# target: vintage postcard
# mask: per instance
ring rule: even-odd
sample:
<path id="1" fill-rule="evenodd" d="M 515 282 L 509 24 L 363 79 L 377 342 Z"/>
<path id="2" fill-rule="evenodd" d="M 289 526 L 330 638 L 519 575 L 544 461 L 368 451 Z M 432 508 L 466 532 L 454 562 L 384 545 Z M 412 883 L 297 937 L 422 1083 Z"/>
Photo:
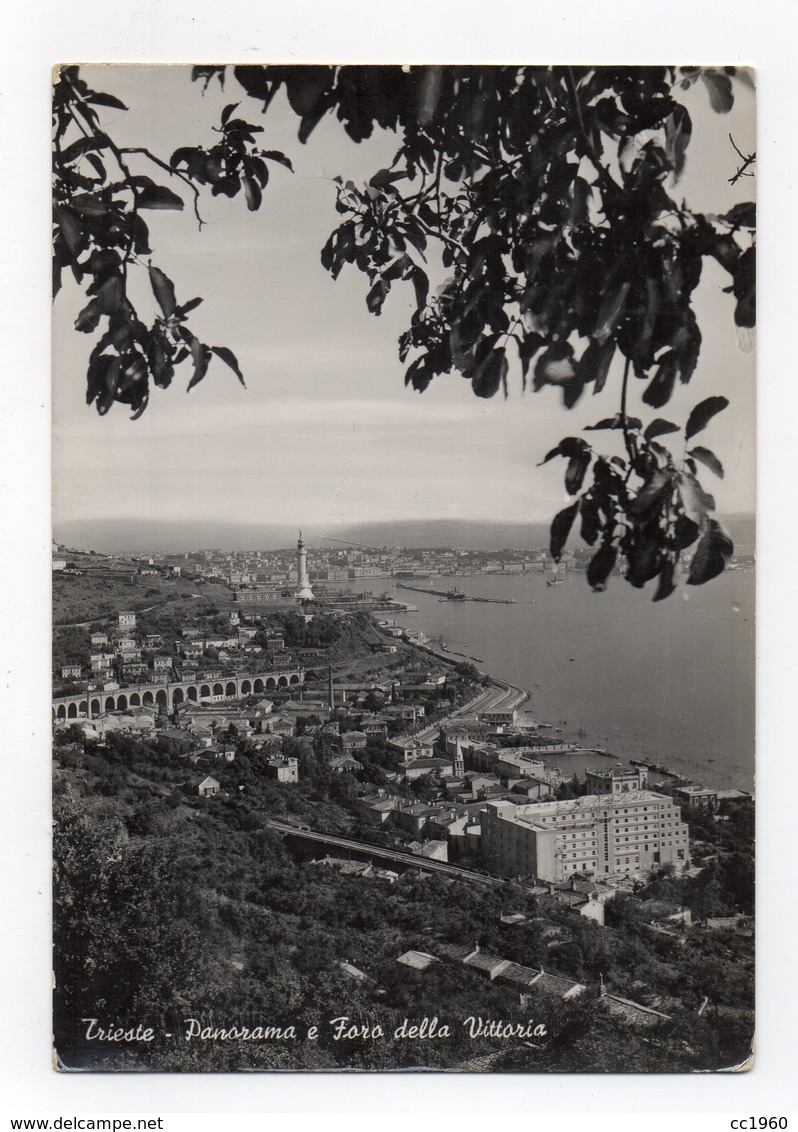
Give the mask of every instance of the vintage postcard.
<path id="1" fill-rule="evenodd" d="M 56 1066 L 67 1071 L 421 1070 L 518 1073 L 687 1073 L 750 1068 L 754 1025 L 754 726 L 755 94 L 752 70 L 719 66 L 62 65 L 53 74 L 54 262 L 53 577 L 54 1038 Z"/>

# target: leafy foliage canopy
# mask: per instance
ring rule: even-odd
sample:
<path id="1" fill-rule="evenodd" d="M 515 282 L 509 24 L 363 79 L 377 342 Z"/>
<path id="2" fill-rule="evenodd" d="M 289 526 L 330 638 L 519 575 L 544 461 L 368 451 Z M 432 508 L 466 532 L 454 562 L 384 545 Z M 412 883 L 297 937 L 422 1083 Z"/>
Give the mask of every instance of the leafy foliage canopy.
<path id="1" fill-rule="evenodd" d="M 689 382 L 698 364 L 702 338 L 692 305 L 705 258 L 714 258 L 728 273 L 737 327 L 754 326 L 755 206 L 741 202 L 724 215 L 700 215 L 675 197 L 692 135 L 691 118 L 678 93 L 702 82 L 715 112 L 727 114 L 734 102 L 734 82 L 750 80 L 735 68 L 235 66 L 233 77 L 265 115 L 280 91 L 298 120 L 298 139 L 304 144 L 325 115 L 335 115 L 350 138 L 359 143 L 378 129 L 396 132 L 400 143 L 393 160 L 361 187 L 337 178 L 338 225 L 321 251 L 322 265 L 336 278 L 348 263 L 368 277 L 367 309 L 378 316 L 393 285 L 406 281 L 413 289 L 416 309 L 398 344 L 407 384 L 422 393 L 437 375 L 459 372 L 480 398 L 507 392 L 510 367 L 536 390 L 556 385 L 567 409 L 608 383 L 614 360 L 621 379 L 618 414 L 591 427 L 622 436 L 624 454 L 606 455 L 582 438 L 567 437 L 547 456 L 566 459 L 565 488 L 574 501 L 553 520 L 550 551 L 557 559 L 577 519 L 583 540 L 596 548 L 587 574 L 590 585 L 600 591 L 619 560 L 626 560 L 626 578 L 636 588 L 656 579 L 655 601 L 670 595 L 681 553 L 694 547 L 688 584 L 700 584 L 720 574 L 732 553 L 731 539 L 713 517 L 714 500 L 698 481 L 698 464 L 722 477 L 724 468 L 710 448 L 686 445 L 728 402 L 717 394 L 696 405 L 683 432 L 685 450 L 676 458 L 660 439 L 682 429 L 659 416 L 646 424 L 626 413 L 630 376 L 646 384 L 641 399 L 654 412 L 665 408 L 677 384 Z M 100 122 L 98 108 L 126 109 L 114 96 L 88 88 L 75 67 L 67 67 L 55 87 L 55 288 L 68 267 L 89 298 L 76 320 L 77 331 L 100 334 L 88 367 L 87 400 L 105 414 L 116 401 L 143 413 L 152 386 L 167 387 L 181 364 L 190 367 L 189 389 L 204 378 L 214 354 L 244 380 L 232 350 L 202 343 L 186 323 L 199 298 L 178 302 L 171 279 L 151 259 L 145 211 L 184 208 L 182 189 L 190 192 L 198 221 L 201 191 L 233 197 L 243 192 L 249 211 L 258 211 L 274 167 L 292 168 L 284 152 L 259 147 L 264 126 L 245 120 L 236 101 L 224 107 L 213 145 L 181 145 L 167 162 L 146 150 L 120 148 Z M 128 271 L 135 265 L 147 271 L 159 314 L 149 326 L 140 318 L 128 294 Z M 194 80 L 226 83 L 227 67 L 194 67 Z M 132 173 L 131 157 L 146 157 L 159 179 Z M 433 291 L 429 277 L 441 267 L 447 276 Z M 748 176 L 753 154 L 731 179 Z"/>

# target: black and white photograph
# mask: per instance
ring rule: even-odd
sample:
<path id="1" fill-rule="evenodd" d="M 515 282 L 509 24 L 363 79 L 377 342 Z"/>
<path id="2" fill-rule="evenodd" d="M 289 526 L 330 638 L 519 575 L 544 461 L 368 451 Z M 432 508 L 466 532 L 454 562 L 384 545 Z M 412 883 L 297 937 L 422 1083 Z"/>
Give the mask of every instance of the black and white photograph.
<path id="1" fill-rule="evenodd" d="M 62 1073 L 432 1072 L 482 1074 L 742 1074 L 754 1066 L 755 833 L 756 71 L 720 62 L 712 65 L 259 63 L 181 64 L 60 63 L 53 73 L 52 605 L 53 1059 Z"/>

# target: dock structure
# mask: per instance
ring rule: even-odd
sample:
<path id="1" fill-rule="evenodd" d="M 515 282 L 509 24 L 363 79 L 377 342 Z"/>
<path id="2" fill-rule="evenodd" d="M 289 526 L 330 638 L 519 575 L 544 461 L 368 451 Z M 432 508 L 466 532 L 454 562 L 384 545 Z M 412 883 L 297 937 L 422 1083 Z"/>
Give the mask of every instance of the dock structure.
<path id="1" fill-rule="evenodd" d="M 456 589 L 443 590 L 413 586 L 398 581 L 395 586 L 400 589 L 423 593 L 454 601 L 469 601 L 502 604 L 517 604 L 516 600 L 511 598 L 504 598 L 467 595 Z"/>

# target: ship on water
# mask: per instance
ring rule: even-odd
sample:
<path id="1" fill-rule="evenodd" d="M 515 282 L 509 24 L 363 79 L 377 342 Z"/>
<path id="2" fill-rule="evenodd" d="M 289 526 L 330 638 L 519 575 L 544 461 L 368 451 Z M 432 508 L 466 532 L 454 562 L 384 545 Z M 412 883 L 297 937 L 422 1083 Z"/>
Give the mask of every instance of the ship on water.
<path id="1" fill-rule="evenodd" d="M 561 575 L 560 566 L 558 562 L 553 568 L 551 578 L 547 580 L 546 585 L 549 587 L 562 585 L 564 580 Z"/>
<path id="2" fill-rule="evenodd" d="M 461 591 L 456 585 L 446 592 L 446 600 L 451 601 L 466 601 L 466 594 Z"/>

